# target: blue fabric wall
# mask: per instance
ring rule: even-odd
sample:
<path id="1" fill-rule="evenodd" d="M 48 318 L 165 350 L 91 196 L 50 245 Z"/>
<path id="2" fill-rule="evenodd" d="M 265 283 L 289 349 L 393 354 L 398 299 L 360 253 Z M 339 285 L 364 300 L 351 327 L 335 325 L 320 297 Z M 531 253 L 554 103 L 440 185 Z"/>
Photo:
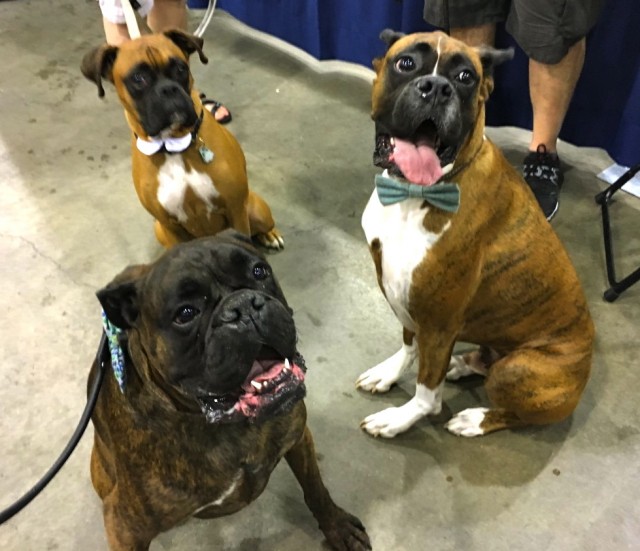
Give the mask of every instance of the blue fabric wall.
<path id="1" fill-rule="evenodd" d="M 561 138 L 577 145 L 603 147 L 619 164 L 630 165 L 640 162 L 640 5 L 638 0 L 607 0 L 598 23 L 588 37 L 585 66 L 561 133 Z M 378 37 L 381 30 L 388 27 L 405 32 L 432 30 L 422 19 L 424 0 L 218 0 L 218 6 L 250 26 L 280 38 L 306 51 L 319 59 L 338 59 L 371 66 L 371 60 L 384 52 L 384 46 Z M 488 125 L 511 125 L 530 129 L 532 117 L 528 91 L 527 58 L 509 35 L 500 29 L 496 43 L 497 47 L 516 46 L 516 55 L 513 61 L 500 67 L 496 75 L 496 88 L 487 108 Z M 191 0 L 203 6 L 204 0 Z"/>

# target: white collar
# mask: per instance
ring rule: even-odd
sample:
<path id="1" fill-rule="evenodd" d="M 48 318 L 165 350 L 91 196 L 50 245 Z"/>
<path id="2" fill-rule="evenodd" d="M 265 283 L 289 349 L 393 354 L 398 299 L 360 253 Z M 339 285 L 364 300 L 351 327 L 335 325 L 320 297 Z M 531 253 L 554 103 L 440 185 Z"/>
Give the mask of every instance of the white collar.
<path id="1" fill-rule="evenodd" d="M 181 152 L 187 149 L 190 145 L 192 141 L 192 133 L 187 133 L 186 135 L 179 137 L 170 137 L 166 138 L 156 137 L 152 137 L 147 140 L 137 137 L 136 144 L 139 151 L 148 156 L 151 156 L 159 151 L 164 147 L 167 152 L 174 153 Z"/>

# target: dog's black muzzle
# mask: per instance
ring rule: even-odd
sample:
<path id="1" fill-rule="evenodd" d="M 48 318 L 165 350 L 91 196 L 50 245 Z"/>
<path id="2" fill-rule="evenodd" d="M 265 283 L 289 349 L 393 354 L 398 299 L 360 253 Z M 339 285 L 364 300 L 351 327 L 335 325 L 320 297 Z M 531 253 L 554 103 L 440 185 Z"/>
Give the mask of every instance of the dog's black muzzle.
<path id="1" fill-rule="evenodd" d="M 438 75 L 426 75 L 415 80 L 414 85 L 417 93 L 420 100 L 431 105 L 434 110 L 445 105 L 453 98 L 454 90 L 448 79 Z"/>
<path id="2" fill-rule="evenodd" d="M 246 378 L 255 359 L 265 359 L 269 355 L 276 356 L 280 359 L 294 357 L 296 353 L 296 331 L 293 319 L 289 311 L 280 301 L 260 291 L 244 289 L 232 293 L 223 299 L 214 311 L 206 337 L 205 350 L 206 366 L 214 366 L 215 374 L 206 373 L 205 378 L 213 377 L 216 391 L 222 392 L 239 387 Z"/>
<path id="3" fill-rule="evenodd" d="M 163 131 L 170 130 L 188 129 L 195 125 L 198 117 L 188 90 L 175 81 L 165 78 L 160 78 L 148 92 L 143 100 L 143 112 L 141 118 L 141 124 L 149 136 L 159 136 Z"/>

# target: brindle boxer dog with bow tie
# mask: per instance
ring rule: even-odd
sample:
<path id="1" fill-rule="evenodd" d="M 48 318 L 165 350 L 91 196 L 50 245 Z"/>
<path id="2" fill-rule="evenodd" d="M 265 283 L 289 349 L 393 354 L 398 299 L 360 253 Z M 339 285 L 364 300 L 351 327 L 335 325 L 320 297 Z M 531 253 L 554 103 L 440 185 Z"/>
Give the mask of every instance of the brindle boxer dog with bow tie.
<path id="1" fill-rule="evenodd" d="M 262 198 L 248 188 L 245 157 L 235 137 L 205 108 L 194 86 L 189 66 L 189 56 L 196 51 L 204 64 L 208 61 L 202 50 L 203 39 L 178 30 L 173 30 L 158 34 L 146 35 L 117 47 L 105 44 L 92 50 L 83 58 L 81 72 L 97 85 L 100 97 L 104 96 L 103 78 L 114 84 L 131 131 L 132 171 L 135 189 L 142 204 L 155 219 L 155 235 L 164 248 L 198 237 L 213 235 L 228 227 L 255 237 L 259 243 L 270 248 L 281 249 L 284 242 L 274 223 L 270 208 Z"/>
<path id="2" fill-rule="evenodd" d="M 362 223 L 375 265 L 380 288 L 403 327 L 403 345 L 396 354 L 360 375 L 356 386 L 369 392 L 386 392 L 417 359 L 418 375 L 415 396 L 401 407 L 392 407 L 366 417 L 360 426 L 373 436 L 392 437 L 410 428 L 420 418 L 441 412 L 443 381 L 477 373 L 484 375 L 490 407 L 475 407 L 456 413 L 445 427 L 454 434 L 471 437 L 502 429 L 553 423 L 566 418 L 575 410 L 590 375 L 594 330 L 581 285 L 565 249 L 540 210 L 528 186 L 484 133 L 485 104 L 493 87 L 493 67 L 512 56 L 512 52 L 487 48 L 474 49 L 440 32 L 405 35 L 388 30 L 380 35 L 389 46 L 385 56 L 374 63 L 376 74 L 372 96 L 372 115 L 376 128 L 375 164 L 386 171 L 376 177 L 376 187 L 363 214 Z M 479 344 L 478 351 L 451 357 L 455 341 Z"/>
<path id="3" fill-rule="evenodd" d="M 115 361 L 120 378 L 106 374 L 92 418 L 95 433 L 91 464 L 92 483 L 101 499 L 109 548 L 115 551 L 143 551 L 158 534 L 194 516 L 200 518 L 220 517 L 236 512 L 255 500 L 263 491 L 274 468 L 284 457 L 303 490 L 304 499 L 332 548 L 338 551 L 365 551 L 372 548 L 360 520 L 335 505 L 320 476 L 312 437 L 306 423 L 305 394 L 305 365 L 296 348 L 297 334 L 291 311 L 268 263 L 247 237 L 230 230 L 174 246 L 153 264 L 130 266 L 97 294 L 108 319 L 121 330 L 122 362 Z M 95 361 L 90 374 L 90 387 L 98 374 L 99 365 Z M 102 360 L 108 364 L 111 357 L 107 352 Z"/>

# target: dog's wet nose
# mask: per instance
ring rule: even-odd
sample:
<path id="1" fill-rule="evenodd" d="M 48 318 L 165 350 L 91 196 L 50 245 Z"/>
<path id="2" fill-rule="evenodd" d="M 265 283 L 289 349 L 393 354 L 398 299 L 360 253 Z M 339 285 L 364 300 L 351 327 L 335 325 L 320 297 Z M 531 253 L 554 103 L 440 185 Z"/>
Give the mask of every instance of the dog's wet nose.
<path id="1" fill-rule="evenodd" d="M 179 95 L 182 89 L 175 83 L 170 82 L 157 87 L 157 91 L 160 96 L 166 99 L 170 99 L 175 97 Z"/>
<path id="2" fill-rule="evenodd" d="M 251 292 L 235 293 L 227 298 L 222 308 L 219 318 L 223 323 L 232 323 L 240 321 L 244 319 L 251 319 L 257 313 L 263 309 L 267 301 L 267 297 L 263 294 Z"/>
<path id="3" fill-rule="evenodd" d="M 265 297 L 260 295 L 256 295 L 251 299 L 254 309 L 258 311 L 262 309 L 266 303 Z"/>
<path id="4" fill-rule="evenodd" d="M 445 100 L 451 97 L 453 90 L 451 85 L 448 80 L 443 77 L 436 75 L 429 75 L 419 80 L 416 85 L 422 99 L 427 100 L 436 100 L 443 99 Z"/>

